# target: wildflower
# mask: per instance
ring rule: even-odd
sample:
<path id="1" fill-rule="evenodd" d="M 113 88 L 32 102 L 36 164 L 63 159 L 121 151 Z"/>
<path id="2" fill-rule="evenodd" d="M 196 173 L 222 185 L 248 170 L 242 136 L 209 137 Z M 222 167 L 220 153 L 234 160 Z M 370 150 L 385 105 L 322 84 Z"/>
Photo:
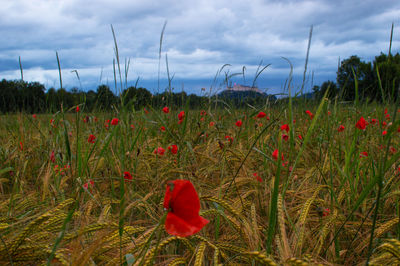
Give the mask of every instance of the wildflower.
<path id="1" fill-rule="evenodd" d="M 21 152 L 23 149 L 23 143 L 21 142 L 20 141 L 19 145 Z"/>
<path id="2" fill-rule="evenodd" d="M 166 114 L 168 114 L 170 110 L 169 109 L 168 107 L 165 107 L 161 110 Z"/>
<path id="3" fill-rule="evenodd" d="M 387 131 L 385 129 L 382 133 L 382 137 L 383 136 L 387 135 Z"/>
<path id="4" fill-rule="evenodd" d="M 273 153 L 272 154 L 273 159 L 276 161 L 278 160 L 278 156 L 279 154 L 278 149 L 275 149 Z M 282 152 L 281 156 L 281 160 L 284 161 L 284 157 Z"/>
<path id="5" fill-rule="evenodd" d="M 192 183 L 187 180 L 174 180 L 169 182 L 168 181 L 164 199 L 164 207 L 168 212 L 165 223 L 165 229 L 168 234 L 183 237 L 192 235 L 200 231 L 209 221 L 199 215 L 200 207 L 200 201 L 197 193 Z"/>
<path id="6" fill-rule="evenodd" d="M 303 138 L 299 133 L 298 138 L 301 140 L 303 140 Z"/>
<path id="7" fill-rule="evenodd" d="M 391 148 L 389 148 L 391 153 L 393 154 L 396 153 L 397 150 L 392 146 L 389 147 Z"/>
<path id="8" fill-rule="evenodd" d="M 257 116 L 257 118 L 262 118 L 266 116 L 266 113 L 262 112 L 263 111 L 260 111 Z"/>
<path id="9" fill-rule="evenodd" d="M 384 120 L 382 123 L 382 127 L 386 127 L 387 124 Z"/>
<path id="10" fill-rule="evenodd" d="M 370 123 L 374 125 L 379 122 L 378 121 L 378 120 L 374 118 L 372 119 L 371 119 Z"/>
<path id="11" fill-rule="evenodd" d="M 76 112 L 79 112 L 80 111 L 80 107 L 78 105 L 76 108 Z"/>
<path id="12" fill-rule="evenodd" d="M 313 119 L 314 115 L 311 111 L 308 110 L 304 111 L 308 114 L 311 120 Z"/>
<path id="13" fill-rule="evenodd" d="M 284 134 L 282 134 L 282 139 L 286 141 L 288 141 L 289 137 L 288 135 Z"/>
<path id="14" fill-rule="evenodd" d="M 132 130 L 135 128 L 134 124 L 131 124 L 130 127 Z"/>
<path id="15" fill-rule="evenodd" d="M 241 120 L 237 120 L 239 121 L 235 121 L 237 122 L 235 123 L 237 127 L 241 127 L 242 125 L 242 121 Z"/>
<path id="16" fill-rule="evenodd" d="M 131 176 L 130 172 L 126 171 L 124 172 L 124 176 L 123 176 L 126 182 L 127 181 L 131 181 L 132 179 L 132 174 Z"/>
<path id="17" fill-rule="evenodd" d="M 111 121 L 111 125 L 115 125 L 113 126 L 118 125 L 119 121 L 119 119 L 117 118 L 113 118 Z"/>
<path id="18" fill-rule="evenodd" d="M 162 156 L 163 154 L 164 156 L 165 150 L 165 149 L 161 147 L 159 147 L 154 150 L 154 154 L 157 154 Z"/>
<path id="19" fill-rule="evenodd" d="M 364 158 L 368 157 L 368 153 L 364 151 L 365 152 L 361 152 L 359 156 L 360 158 Z"/>
<path id="20" fill-rule="evenodd" d="M 285 124 L 280 127 L 281 131 L 284 131 L 289 132 L 289 126 L 286 124 Z"/>
<path id="21" fill-rule="evenodd" d="M 90 179 L 89 178 L 89 182 L 87 182 L 82 186 L 87 190 L 89 188 L 89 184 L 90 184 L 92 188 L 94 185 L 94 181 Z"/>
<path id="22" fill-rule="evenodd" d="M 55 154 L 53 150 L 50 155 L 50 161 L 53 163 L 55 163 Z"/>
<path id="23" fill-rule="evenodd" d="M 329 208 L 325 208 L 323 211 L 322 217 L 323 216 L 324 217 L 329 215 L 330 213 L 330 209 Z"/>
<path id="24" fill-rule="evenodd" d="M 166 128 L 163 126 L 161 126 L 160 129 L 162 132 L 165 132 Z"/>
<path id="25" fill-rule="evenodd" d="M 388 114 L 385 115 L 386 120 L 390 120 L 390 115 Z"/>
<path id="26" fill-rule="evenodd" d="M 257 173 L 253 173 L 253 175 L 257 180 L 257 181 L 261 183 L 262 182 L 262 178 L 260 176 L 259 177 Z"/>
<path id="27" fill-rule="evenodd" d="M 168 145 L 168 150 L 173 154 L 177 154 L 178 150 L 178 146 L 174 144 L 169 146 Z"/>
<path id="28" fill-rule="evenodd" d="M 356 124 L 356 127 L 361 130 L 364 130 L 366 127 L 366 122 L 364 118 L 362 116 Z"/>
<path id="29" fill-rule="evenodd" d="M 95 142 L 96 137 L 92 134 L 90 134 L 88 138 L 88 142 L 94 144 L 92 143 L 96 143 Z"/>
<path id="30" fill-rule="evenodd" d="M 209 127 L 213 127 L 215 124 L 216 123 L 212 121 L 209 123 Z"/>
<path id="31" fill-rule="evenodd" d="M 343 125 L 340 125 L 338 129 L 336 130 L 339 132 L 343 132 L 345 128 Z"/>
<path id="32" fill-rule="evenodd" d="M 332 115 L 331 114 L 330 110 L 329 112 L 328 110 L 328 116 Z"/>
<path id="33" fill-rule="evenodd" d="M 36 113 L 35 115 L 34 113 L 32 116 L 33 119 L 36 119 L 37 117 Z"/>
<path id="34" fill-rule="evenodd" d="M 180 121 L 184 119 L 185 115 L 185 113 L 186 112 L 182 111 L 178 114 L 178 118 Z"/>
<path id="35" fill-rule="evenodd" d="M 205 110 L 202 110 L 200 113 L 201 116 L 206 116 L 207 114 Z"/>
<path id="36" fill-rule="evenodd" d="M 226 134 L 225 139 L 229 140 L 230 144 L 232 143 L 234 139 L 232 139 L 234 138 L 228 135 L 227 136 Z"/>

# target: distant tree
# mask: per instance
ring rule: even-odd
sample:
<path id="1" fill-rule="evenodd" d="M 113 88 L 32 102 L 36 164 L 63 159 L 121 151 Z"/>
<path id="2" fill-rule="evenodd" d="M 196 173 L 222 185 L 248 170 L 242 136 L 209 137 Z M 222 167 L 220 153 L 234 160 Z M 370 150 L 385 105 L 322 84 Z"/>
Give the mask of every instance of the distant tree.
<path id="1" fill-rule="evenodd" d="M 327 90 L 327 97 L 328 99 L 332 99 L 338 94 L 338 90 L 337 86 L 335 82 L 331 81 L 327 80 L 329 81 L 326 81 L 321 85 L 319 93 L 319 99 L 321 99 L 325 94 Z"/>
<path id="2" fill-rule="evenodd" d="M 385 98 L 389 100 L 393 100 L 397 99 L 398 95 L 398 91 L 400 84 L 400 54 L 392 55 L 388 56 L 382 53 L 380 55 L 375 57 L 373 64 L 374 73 L 373 74 L 375 80 L 374 84 L 375 88 L 374 92 L 371 96 L 381 100 L 382 96 L 382 92 L 379 84 L 378 73 L 379 71 L 379 75 L 383 92 Z"/>
<path id="3" fill-rule="evenodd" d="M 117 99 L 110 89 L 109 86 L 105 85 L 99 85 L 97 89 L 97 100 L 98 108 L 105 110 L 109 110 L 113 104 L 117 103 Z"/>
<path id="4" fill-rule="evenodd" d="M 138 110 L 147 105 L 151 103 L 151 99 L 152 95 L 147 89 L 143 88 L 140 88 L 130 87 L 123 91 L 122 96 L 124 105 L 132 107 L 136 110 Z"/>
<path id="5" fill-rule="evenodd" d="M 358 87 L 358 93 L 359 97 L 363 97 L 368 96 L 370 90 L 373 86 L 373 82 L 372 67 L 370 62 L 366 63 L 357 56 L 354 55 L 349 58 L 343 61 L 342 61 L 337 73 L 337 84 L 341 91 L 341 95 L 344 99 L 349 100 L 354 100 L 356 95 L 355 92 L 355 82 L 357 79 Z"/>

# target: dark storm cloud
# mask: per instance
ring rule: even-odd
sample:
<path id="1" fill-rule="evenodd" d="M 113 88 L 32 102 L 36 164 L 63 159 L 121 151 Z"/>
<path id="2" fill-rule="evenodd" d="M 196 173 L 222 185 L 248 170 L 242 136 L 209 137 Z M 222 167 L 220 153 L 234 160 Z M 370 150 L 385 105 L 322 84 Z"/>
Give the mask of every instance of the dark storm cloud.
<path id="1" fill-rule="evenodd" d="M 163 41 L 163 54 L 161 64 L 161 78 L 166 79 L 166 53 L 171 74 L 177 88 L 186 83 L 192 91 L 199 92 L 201 87 L 210 86 L 215 74 L 222 65 L 227 63 L 232 65 L 224 70 L 232 73 L 241 72 L 246 65 L 246 79 L 237 82 L 250 82 L 254 76 L 259 63 L 272 64 L 259 78 L 258 85 L 280 91 L 290 71 L 288 62 L 281 58 L 287 57 L 293 65 L 295 84 L 301 84 L 310 26 L 314 26 L 308 70 L 310 74 L 314 71 L 314 82 L 334 79 L 338 58 L 343 59 L 355 54 L 366 60 L 371 60 L 382 51 L 387 53 L 391 23 L 400 24 L 400 3 L 396 1 L 267 1 L 165 1 L 139 0 L 99 1 L 95 0 L 53 1 L 48 0 L 28 1 L 19 0 L 6 2 L 0 11 L 0 34 L 2 38 L 0 45 L 0 78 L 16 79 L 20 77 L 18 59 L 21 55 L 26 79 L 39 81 L 51 86 L 57 86 L 58 75 L 55 51 L 59 52 L 65 85 L 71 87 L 79 85 L 73 70 L 78 70 L 83 85 L 86 89 L 94 88 L 101 82 L 113 83 L 113 72 L 114 44 L 109 24 L 113 24 L 118 42 L 119 52 L 122 64 L 127 57 L 131 59 L 129 76 L 133 84 L 139 76 L 141 83 L 154 90 L 157 86 L 158 66 L 158 53 L 161 29 L 164 22 L 168 21 Z M 399 38 L 395 31 L 393 52 L 399 52 Z"/>

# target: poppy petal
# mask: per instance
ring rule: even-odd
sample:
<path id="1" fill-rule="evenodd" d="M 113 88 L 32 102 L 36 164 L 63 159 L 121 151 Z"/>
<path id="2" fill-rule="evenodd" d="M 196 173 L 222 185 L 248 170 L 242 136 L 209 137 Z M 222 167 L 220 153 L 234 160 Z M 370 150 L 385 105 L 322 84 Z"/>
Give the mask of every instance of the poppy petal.
<path id="1" fill-rule="evenodd" d="M 198 216 L 194 219 L 191 221 L 194 223 L 189 223 L 177 216 L 173 213 L 169 212 L 166 219 L 165 226 L 167 233 L 172 235 L 184 237 L 192 235 L 196 233 L 202 229 L 209 221 L 200 216 Z"/>

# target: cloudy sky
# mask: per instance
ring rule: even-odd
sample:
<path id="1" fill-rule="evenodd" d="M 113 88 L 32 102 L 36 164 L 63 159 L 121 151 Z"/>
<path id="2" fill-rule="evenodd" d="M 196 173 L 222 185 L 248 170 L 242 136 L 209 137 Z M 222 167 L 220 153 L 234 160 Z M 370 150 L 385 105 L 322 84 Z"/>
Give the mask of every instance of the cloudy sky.
<path id="1" fill-rule="evenodd" d="M 310 26 L 314 25 L 307 74 L 306 90 L 310 90 L 314 74 L 313 85 L 319 85 L 326 80 L 335 80 L 338 59 L 356 55 L 369 62 L 382 51 L 388 53 L 391 24 L 395 24 L 392 52 L 400 52 L 400 0 L 301 0 L 297 1 L 259 0 L 246 1 L 236 0 L 198 0 L 194 1 L 162 0 L 58 0 L 3 0 L 0 11 L 0 79 L 20 79 L 18 59 L 20 55 L 24 72 L 24 81 L 41 81 L 47 88 L 59 86 L 56 50 L 60 56 L 63 84 L 67 89 L 75 87 L 85 90 L 96 89 L 99 84 L 108 84 L 114 90 L 113 58 L 115 58 L 113 37 L 110 25 L 113 25 L 117 39 L 123 79 L 125 75 L 125 60 L 130 59 L 130 66 L 127 74 L 129 87 L 139 79 L 138 85 L 155 92 L 164 91 L 167 86 L 166 55 L 173 87 L 178 91 L 201 94 L 201 87 L 216 90 L 223 85 L 225 74 L 241 73 L 245 65 L 245 75 L 234 76 L 232 82 L 247 85 L 252 84 L 259 64 L 272 64 L 257 78 L 256 85 L 262 89 L 268 88 L 268 93 L 280 93 L 290 72 L 290 66 L 282 57 L 288 58 L 293 66 L 293 88 L 298 89 L 302 82 Z M 160 36 L 165 20 L 167 22 L 163 40 L 160 77 L 160 85 L 158 89 L 158 71 Z M 229 64 L 220 74 L 214 83 L 214 78 L 224 64 Z"/>

